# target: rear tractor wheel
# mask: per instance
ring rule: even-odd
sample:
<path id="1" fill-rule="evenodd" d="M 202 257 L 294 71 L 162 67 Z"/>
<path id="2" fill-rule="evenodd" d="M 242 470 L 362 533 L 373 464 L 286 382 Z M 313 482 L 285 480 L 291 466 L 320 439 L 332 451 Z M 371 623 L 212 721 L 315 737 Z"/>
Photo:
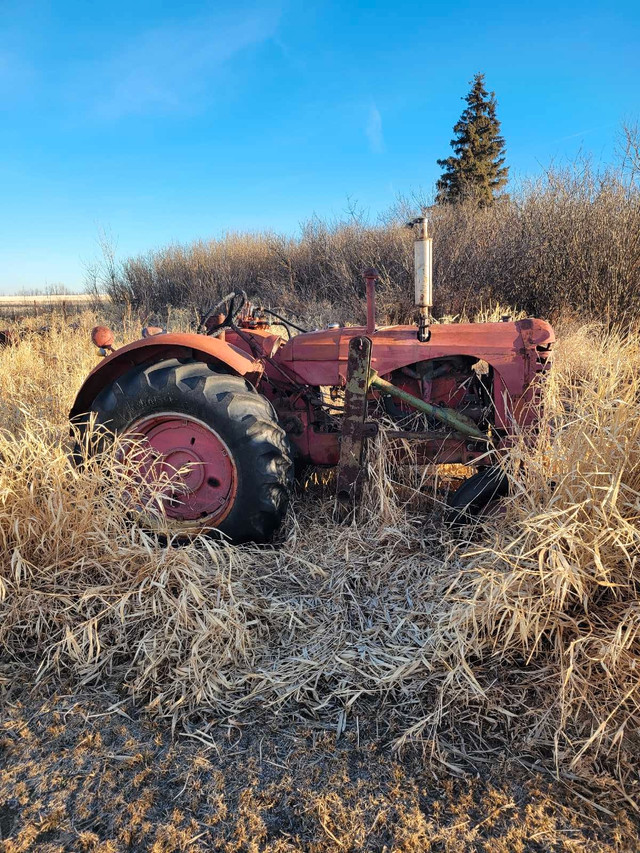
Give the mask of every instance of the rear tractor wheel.
<path id="1" fill-rule="evenodd" d="M 184 536 L 219 531 L 237 543 L 247 541 L 264 542 L 270 539 L 283 520 L 293 480 L 293 463 L 288 440 L 270 403 L 241 377 L 221 372 L 216 366 L 201 362 L 170 359 L 133 368 L 101 391 L 92 404 L 97 424 L 116 434 L 136 438 L 136 445 L 126 458 L 139 468 L 141 480 L 152 477 L 156 482 L 163 471 L 171 481 L 170 491 L 162 496 L 162 509 L 171 532 Z"/>

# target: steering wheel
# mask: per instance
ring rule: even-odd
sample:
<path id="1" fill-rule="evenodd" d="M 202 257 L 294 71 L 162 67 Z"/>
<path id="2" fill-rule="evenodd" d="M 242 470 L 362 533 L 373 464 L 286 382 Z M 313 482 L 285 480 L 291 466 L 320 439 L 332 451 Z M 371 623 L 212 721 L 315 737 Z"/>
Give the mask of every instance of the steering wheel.
<path id="1" fill-rule="evenodd" d="M 216 304 L 207 311 L 201 319 L 197 329 L 197 333 L 204 333 L 210 336 L 216 336 L 222 332 L 224 328 L 231 327 L 234 325 L 235 321 L 242 311 L 247 301 L 247 296 L 246 291 L 242 290 L 237 292 L 230 292 L 225 296 Z M 226 315 L 222 322 L 209 322 L 215 315 L 223 313 L 226 307 Z"/>

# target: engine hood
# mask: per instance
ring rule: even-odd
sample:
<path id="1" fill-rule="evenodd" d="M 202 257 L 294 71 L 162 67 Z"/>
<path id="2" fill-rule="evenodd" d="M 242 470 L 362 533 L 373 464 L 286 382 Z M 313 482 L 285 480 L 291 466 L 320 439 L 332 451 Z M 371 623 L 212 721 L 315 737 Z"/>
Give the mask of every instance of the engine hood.
<path id="1" fill-rule="evenodd" d="M 457 324 L 433 324 L 430 328 L 430 340 L 423 343 L 418 340 L 416 326 L 381 327 L 370 335 L 372 342 L 372 368 L 382 376 L 402 367 L 421 361 L 452 355 L 467 355 L 487 362 L 499 371 L 511 393 L 521 393 L 527 372 L 528 351 L 552 344 L 555 339 L 552 327 L 543 320 L 525 319 L 512 322 Z M 345 383 L 349 343 L 352 338 L 367 334 L 364 326 L 322 330 L 299 335 L 287 342 L 277 353 L 277 360 L 294 372 L 304 383 L 316 385 L 340 385 Z"/>

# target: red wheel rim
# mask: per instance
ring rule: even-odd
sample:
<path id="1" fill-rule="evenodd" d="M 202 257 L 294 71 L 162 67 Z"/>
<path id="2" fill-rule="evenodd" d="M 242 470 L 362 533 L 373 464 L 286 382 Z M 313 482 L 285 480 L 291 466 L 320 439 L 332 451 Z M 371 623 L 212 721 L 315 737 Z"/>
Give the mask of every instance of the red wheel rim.
<path id="1" fill-rule="evenodd" d="M 190 527 L 209 527 L 219 525 L 229 513 L 234 503 L 237 487 L 237 471 L 228 447 L 218 433 L 209 425 L 193 417 L 174 412 L 163 412 L 138 420 L 128 428 L 127 435 L 137 440 L 136 449 L 126 455 L 134 462 L 143 479 L 156 483 L 166 480 L 167 486 L 161 499 L 163 511 L 168 518 Z"/>

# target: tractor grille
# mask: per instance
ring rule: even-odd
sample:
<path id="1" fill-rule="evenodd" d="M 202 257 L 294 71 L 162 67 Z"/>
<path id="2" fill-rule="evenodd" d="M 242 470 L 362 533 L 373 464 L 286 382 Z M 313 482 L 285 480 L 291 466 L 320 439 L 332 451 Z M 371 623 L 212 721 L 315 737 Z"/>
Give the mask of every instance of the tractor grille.
<path id="1" fill-rule="evenodd" d="M 536 357 L 535 368 L 536 372 L 545 372 L 549 370 L 551 366 L 552 356 L 552 344 L 550 343 L 543 346 L 540 345 L 536 346 Z"/>
<path id="2" fill-rule="evenodd" d="M 542 386 L 551 367 L 552 361 L 552 343 L 542 346 L 536 346 L 536 358 L 534 366 L 535 371 L 529 389 L 529 403 L 532 408 L 531 411 L 537 410 L 542 401 Z"/>

